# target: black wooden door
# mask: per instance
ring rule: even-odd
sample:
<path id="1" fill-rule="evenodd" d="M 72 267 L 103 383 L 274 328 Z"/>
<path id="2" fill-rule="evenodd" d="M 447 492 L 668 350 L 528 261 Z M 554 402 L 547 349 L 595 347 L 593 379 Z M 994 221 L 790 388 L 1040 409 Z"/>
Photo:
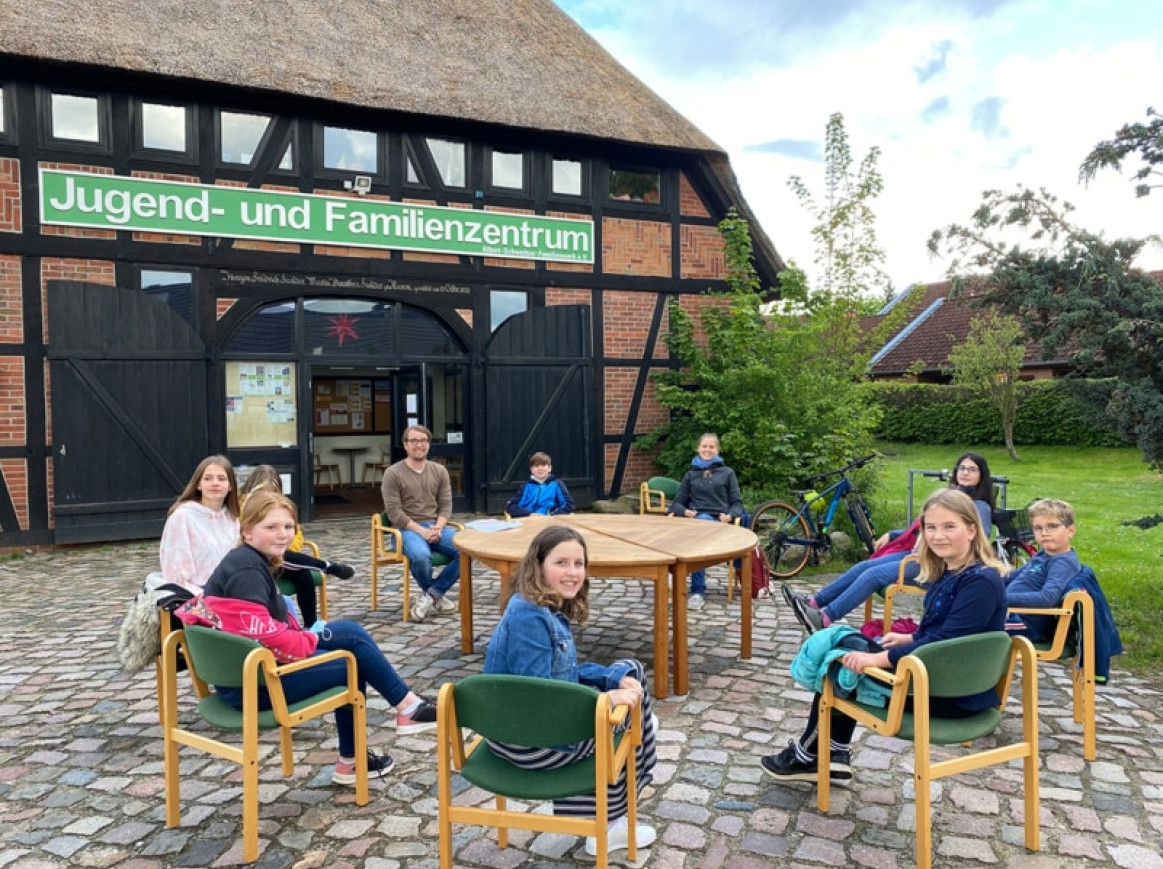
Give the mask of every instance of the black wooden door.
<path id="1" fill-rule="evenodd" d="M 47 286 L 51 390 L 55 541 L 62 543 L 159 537 L 167 510 L 200 460 L 208 453 L 207 356 L 204 344 L 181 315 L 163 301 L 135 290 L 73 282 L 50 282 Z"/>
<path id="2" fill-rule="evenodd" d="M 600 491 L 595 469 L 601 431 L 595 431 L 593 365 L 589 306 L 580 305 L 537 308 L 507 319 L 493 335 L 486 352 L 485 379 L 486 457 L 486 511 L 501 512 L 517 485 L 529 477 L 528 456 L 537 450 L 550 453 L 554 474 L 566 482 L 579 507 L 588 507 Z"/>

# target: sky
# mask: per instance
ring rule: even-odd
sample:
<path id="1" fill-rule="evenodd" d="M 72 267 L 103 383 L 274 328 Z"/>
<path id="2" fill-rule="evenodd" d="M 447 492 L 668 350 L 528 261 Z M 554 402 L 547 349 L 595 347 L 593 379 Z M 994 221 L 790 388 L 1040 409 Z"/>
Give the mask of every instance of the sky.
<path id="1" fill-rule="evenodd" d="M 727 152 L 748 204 L 782 256 L 816 276 L 812 218 L 786 184 L 798 174 L 818 201 L 824 193 L 823 137 L 829 116 L 842 113 L 855 168 L 875 146 L 885 190 L 873 203 L 878 241 L 886 253 L 886 271 L 895 288 L 944 279 L 948 262 L 931 259 L 925 245 L 933 229 L 969 221 L 985 189 L 1043 188 L 1075 206 L 1075 224 L 1110 238 L 1163 235 L 1163 191 L 1136 199 L 1130 174 L 1141 164 L 1126 163 L 1122 174 L 1107 169 L 1086 186 L 1077 179 L 1079 166 L 1093 147 L 1127 123 L 1145 120 L 1148 106 L 1163 110 L 1163 0 L 629 0 L 557 0 L 558 4 L 620 62 Z M 1149 245 L 1136 263 L 1145 268 L 1163 268 L 1163 248 Z"/>

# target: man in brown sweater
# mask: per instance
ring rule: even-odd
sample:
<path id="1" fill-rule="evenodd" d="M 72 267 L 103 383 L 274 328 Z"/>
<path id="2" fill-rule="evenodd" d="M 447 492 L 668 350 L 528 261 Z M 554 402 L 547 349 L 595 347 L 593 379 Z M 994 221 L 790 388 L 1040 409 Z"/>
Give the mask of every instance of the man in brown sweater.
<path id="1" fill-rule="evenodd" d="M 450 613 L 457 609 L 457 602 L 446 594 L 459 578 L 459 554 L 452 541 L 456 531 L 448 525 L 452 510 L 452 496 L 449 475 L 443 465 L 427 460 L 432 434 L 425 426 L 414 425 L 406 428 L 402 436 L 407 458 L 392 465 L 385 471 L 381 487 L 385 510 L 391 524 L 402 532 L 403 548 L 411 564 L 411 573 L 423 591 L 411 605 L 411 617 L 422 622 L 431 612 Z M 432 554 L 435 550 L 451 559 L 437 577 L 433 577 Z"/>

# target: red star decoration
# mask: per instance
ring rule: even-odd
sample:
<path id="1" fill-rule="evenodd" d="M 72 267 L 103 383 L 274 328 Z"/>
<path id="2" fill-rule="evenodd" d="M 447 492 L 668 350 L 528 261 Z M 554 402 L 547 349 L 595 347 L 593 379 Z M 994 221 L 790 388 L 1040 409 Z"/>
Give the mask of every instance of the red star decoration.
<path id="1" fill-rule="evenodd" d="M 333 317 L 329 317 L 328 320 L 331 324 L 327 331 L 328 337 L 337 337 L 339 346 L 343 346 L 344 341 L 347 337 L 353 340 L 359 340 L 359 336 L 355 328 L 355 324 L 359 322 L 359 318 L 354 318 L 344 314 Z"/>

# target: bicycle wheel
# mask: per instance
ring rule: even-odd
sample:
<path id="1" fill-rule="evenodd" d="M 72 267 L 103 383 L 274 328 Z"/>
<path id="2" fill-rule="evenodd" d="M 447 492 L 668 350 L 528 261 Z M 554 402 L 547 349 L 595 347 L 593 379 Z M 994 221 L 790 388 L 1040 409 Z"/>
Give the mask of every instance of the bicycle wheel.
<path id="1" fill-rule="evenodd" d="M 852 493 L 846 499 L 846 506 L 857 535 L 865 546 L 870 555 L 875 549 L 875 531 L 871 523 L 868 508 L 858 494 Z"/>
<path id="2" fill-rule="evenodd" d="M 1028 545 L 1018 540 L 1007 539 L 1004 544 L 1006 555 L 1006 560 L 1012 567 L 1017 568 L 1022 566 L 1028 563 L 1034 553 Z"/>
<path id="3" fill-rule="evenodd" d="M 805 518 L 791 505 L 778 501 L 769 501 L 757 508 L 751 522 L 751 529 L 756 534 L 768 560 L 769 570 L 772 576 L 784 578 L 793 576 L 804 568 L 811 552 L 811 546 L 805 542 L 812 539 L 811 531 Z"/>

